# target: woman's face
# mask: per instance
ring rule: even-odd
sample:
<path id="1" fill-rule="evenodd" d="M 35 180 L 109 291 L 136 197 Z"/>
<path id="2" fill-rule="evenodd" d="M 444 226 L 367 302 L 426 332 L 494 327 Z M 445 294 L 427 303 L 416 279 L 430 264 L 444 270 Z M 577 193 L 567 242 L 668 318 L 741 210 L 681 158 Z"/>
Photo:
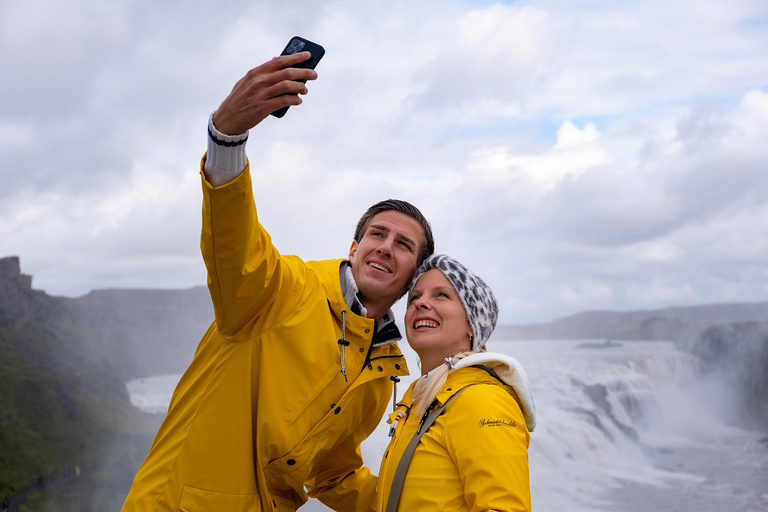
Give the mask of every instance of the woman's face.
<path id="1" fill-rule="evenodd" d="M 409 344 L 420 357 L 422 364 L 422 371 L 428 371 L 442 363 L 444 358 L 470 349 L 470 328 L 463 305 L 449 280 L 438 269 L 432 269 L 423 274 L 411 293 L 405 316 L 406 335 Z"/>

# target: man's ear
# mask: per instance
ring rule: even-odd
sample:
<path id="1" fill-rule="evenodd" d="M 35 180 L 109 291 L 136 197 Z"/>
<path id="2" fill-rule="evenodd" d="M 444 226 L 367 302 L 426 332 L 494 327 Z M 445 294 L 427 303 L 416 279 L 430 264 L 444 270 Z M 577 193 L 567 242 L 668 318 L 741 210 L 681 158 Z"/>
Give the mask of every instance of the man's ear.
<path id="1" fill-rule="evenodd" d="M 348 257 L 349 260 L 352 261 L 357 249 L 358 245 L 357 241 L 355 240 L 354 239 L 351 245 Z"/>

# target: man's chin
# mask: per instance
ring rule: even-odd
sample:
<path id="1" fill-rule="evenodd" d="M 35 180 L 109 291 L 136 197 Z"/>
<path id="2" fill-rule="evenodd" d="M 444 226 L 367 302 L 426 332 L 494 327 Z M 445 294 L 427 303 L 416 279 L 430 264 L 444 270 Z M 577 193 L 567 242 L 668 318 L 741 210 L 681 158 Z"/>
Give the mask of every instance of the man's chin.
<path id="1" fill-rule="evenodd" d="M 393 289 L 391 282 L 384 282 L 384 280 L 367 280 L 362 283 L 358 283 L 359 292 L 361 297 L 375 298 L 379 300 L 388 300 L 393 303 L 402 296 L 399 290 Z"/>

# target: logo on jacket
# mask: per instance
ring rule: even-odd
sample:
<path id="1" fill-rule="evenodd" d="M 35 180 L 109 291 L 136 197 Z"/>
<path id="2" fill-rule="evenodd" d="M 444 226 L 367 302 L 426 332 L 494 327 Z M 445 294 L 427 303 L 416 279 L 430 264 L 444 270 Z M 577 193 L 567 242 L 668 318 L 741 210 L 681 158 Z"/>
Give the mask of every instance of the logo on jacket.
<path id="1" fill-rule="evenodd" d="M 511 428 L 516 427 L 516 421 L 495 420 L 485 419 L 484 418 L 479 421 L 479 427 L 486 427 L 484 426 L 493 427 L 499 427 L 499 426 Z"/>

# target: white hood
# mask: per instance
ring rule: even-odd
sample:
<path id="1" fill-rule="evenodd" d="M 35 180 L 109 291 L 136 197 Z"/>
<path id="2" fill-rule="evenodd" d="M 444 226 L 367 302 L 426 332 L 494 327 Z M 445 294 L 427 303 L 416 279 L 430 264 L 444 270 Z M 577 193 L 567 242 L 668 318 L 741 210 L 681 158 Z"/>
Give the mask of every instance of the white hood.
<path id="1" fill-rule="evenodd" d="M 480 365 L 490 368 L 497 374 L 499 378 L 514 389 L 521 403 L 521 407 L 528 430 L 532 432 L 536 425 L 536 410 L 527 375 L 520 364 L 515 358 L 499 353 L 484 352 L 468 355 L 454 364 L 456 369 L 469 366 Z"/>

